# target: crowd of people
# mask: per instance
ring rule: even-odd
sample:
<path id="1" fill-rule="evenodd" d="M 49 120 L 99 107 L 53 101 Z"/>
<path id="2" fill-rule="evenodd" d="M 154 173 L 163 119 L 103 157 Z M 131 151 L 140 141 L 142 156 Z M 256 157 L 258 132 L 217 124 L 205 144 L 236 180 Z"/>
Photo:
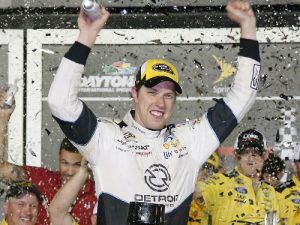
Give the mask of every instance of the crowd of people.
<path id="1" fill-rule="evenodd" d="M 143 63 L 136 77 L 135 86 L 130 90 L 135 108 L 128 111 L 123 120 L 97 118 L 88 106 L 78 98 L 78 89 L 87 59 L 96 38 L 109 17 L 109 12 L 102 6 L 100 19 L 91 20 L 82 10 L 78 16 L 79 35 L 78 40 L 73 44 L 62 60 L 49 92 L 48 103 L 53 116 L 66 136 L 61 143 L 59 154 L 59 171 L 27 166 L 18 166 L 5 161 L 5 143 L 8 123 L 15 106 L 4 108 L 5 91 L 0 92 L 0 180 L 9 187 L 4 193 L 3 218 L 0 225 L 95 225 L 157 224 L 174 225 L 194 225 L 198 224 L 229 225 L 241 225 L 278 224 L 293 225 L 300 224 L 300 155 L 295 156 L 293 177 L 285 182 L 280 182 L 286 168 L 283 160 L 274 153 L 267 150 L 265 137 L 256 129 L 248 129 L 239 134 L 234 145 L 235 167 L 228 169 L 216 151 L 219 146 L 239 123 L 254 103 L 259 82 L 260 60 L 258 43 L 256 39 L 256 20 L 255 15 L 248 1 L 229 1 L 226 8 L 229 18 L 238 24 L 241 30 L 240 49 L 238 60 L 238 67 L 232 87 L 226 97 L 221 99 L 203 115 L 195 119 L 168 125 L 177 96 L 182 93 L 177 69 L 173 64 L 163 59 L 150 59 Z"/>
<path id="2" fill-rule="evenodd" d="M 236 167 L 232 170 L 223 170 L 222 163 L 213 164 L 209 158 L 198 173 L 205 173 L 209 167 L 210 171 L 206 176 L 198 177 L 189 216 L 189 225 L 212 224 L 265 224 L 296 225 L 300 224 L 299 208 L 300 198 L 300 173 L 299 168 L 300 162 L 298 154 L 292 164 L 293 164 L 292 171 L 287 171 L 294 175 L 285 181 L 281 181 L 286 169 L 285 161 L 272 152 L 268 152 L 263 140 L 263 135 L 255 130 L 251 129 L 243 132 L 237 138 L 237 144 L 234 148 L 234 153 L 236 161 Z"/>
<path id="3" fill-rule="evenodd" d="M 49 225 L 50 223 L 49 210 L 49 205 L 52 201 L 58 191 L 65 184 L 78 172 L 82 170 L 82 163 L 83 157 L 70 141 L 66 137 L 62 140 L 59 151 L 59 171 L 52 171 L 46 168 L 29 166 L 21 166 L 15 165 L 4 160 L 5 152 L 5 138 L 11 113 L 14 111 L 15 106 L 8 108 L 4 106 L 4 101 L 6 92 L 1 92 L 0 95 L 0 152 L 2 153 L 0 156 L 0 181 L 7 184 L 16 184 L 15 189 L 22 188 L 23 181 L 31 182 L 40 192 L 43 197 L 43 202 L 38 209 L 38 217 L 30 210 L 27 207 L 23 209 L 10 211 L 9 212 L 14 214 L 11 218 L 19 219 L 18 223 L 8 223 L 13 225 L 20 224 L 28 224 Z M 76 201 L 72 202 L 72 208 L 70 212 L 79 224 L 90 224 L 95 204 L 97 200 L 95 193 L 95 185 L 93 179 L 86 179 L 84 185 L 76 196 L 77 196 Z M 20 194 L 16 193 L 15 198 L 22 197 L 23 191 Z M 27 193 L 32 193 L 31 188 L 29 188 Z M 15 214 L 19 211 L 19 215 Z"/>

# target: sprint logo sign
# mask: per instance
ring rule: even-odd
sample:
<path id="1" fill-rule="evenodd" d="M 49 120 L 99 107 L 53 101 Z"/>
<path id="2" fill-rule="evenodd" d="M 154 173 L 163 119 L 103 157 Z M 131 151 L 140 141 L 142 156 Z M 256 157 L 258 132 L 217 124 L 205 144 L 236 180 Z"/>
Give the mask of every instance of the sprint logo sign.
<path id="1" fill-rule="evenodd" d="M 102 67 L 102 72 L 101 74 L 86 76 L 82 77 L 80 87 L 80 92 L 129 92 L 131 87 L 134 86 L 135 75 L 137 68 L 128 63 L 120 61 L 114 63 L 111 65 L 106 65 Z"/>
<path id="2" fill-rule="evenodd" d="M 236 68 L 225 60 L 226 59 L 222 59 L 214 55 L 213 56 L 221 71 L 220 75 L 219 76 L 213 83 L 214 87 L 213 88 L 213 92 L 217 94 L 226 93 L 230 90 L 230 87 L 215 86 L 217 85 L 216 84 L 220 83 L 230 77 L 234 75 L 236 71 Z"/>

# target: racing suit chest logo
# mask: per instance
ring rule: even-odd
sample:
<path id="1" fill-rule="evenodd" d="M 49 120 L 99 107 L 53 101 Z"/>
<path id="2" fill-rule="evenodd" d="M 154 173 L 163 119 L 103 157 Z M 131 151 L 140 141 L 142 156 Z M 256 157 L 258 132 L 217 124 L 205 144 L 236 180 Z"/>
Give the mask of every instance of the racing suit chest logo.
<path id="1" fill-rule="evenodd" d="M 235 189 L 238 193 L 243 194 L 247 194 L 248 192 L 246 188 L 242 187 L 236 187 Z"/>
<path id="2" fill-rule="evenodd" d="M 123 138 L 117 139 L 118 144 L 119 143 L 116 147 L 116 149 L 122 152 L 130 153 L 138 155 L 144 157 L 149 157 L 152 153 L 151 149 L 149 144 L 143 144 L 139 142 L 136 136 L 132 133 L 128 131 L 123 133 Z"/>
<path id="3" fill-rule="evenodd" d="M 186 146 L 183 146 L 180 141 L 178 137 L 175 135 L 174 131 L 175 125 L 173 124 L 171 124 L 167 126 L 167 129 L 165 134 L 163 143 L 162 145 L 164 158 L 167 159 L 174 157 L 176 154 L 176 157 L 180 158 L 185 156 L 188 155 L 188 154 Z"/>
<path id="4" fill-rule="evenodd" d="M 144 173 L 144 180 L 148 187 L 154 191 L 158 192 L 162 192 L 167 191 L 171 182 L 171 177 L 166 167 L 160 164 L 152 164 Z"/>

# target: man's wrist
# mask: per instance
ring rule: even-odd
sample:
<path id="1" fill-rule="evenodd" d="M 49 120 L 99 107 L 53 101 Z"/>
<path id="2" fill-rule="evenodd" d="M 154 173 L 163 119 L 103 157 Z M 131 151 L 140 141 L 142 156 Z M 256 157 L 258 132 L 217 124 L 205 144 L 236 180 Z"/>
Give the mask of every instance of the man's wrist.
<path id="1" fill-rule="evenodd" d="M 98 33 L 88 32 L 80 32 L 79 36 L 77 41 L 84 45 L 85 45 L 90 48 L 94 45 L 96 38 Z"/>
<path id="2" fill-rule="evenodd" d="M 84 176 L 86 179 L 89 175 L 89 172 L 87 168 L 80 167 L 79 171 L 78 172 L 82 175 L 80 176 Z"/>
<path id="3" fill-rule="evenodd" d="M 251 18 L 251 19 L 244 21 L 240 24 L 241 34 L 241 38 L 256 40 L 256 20 L 255 18 Z"/>

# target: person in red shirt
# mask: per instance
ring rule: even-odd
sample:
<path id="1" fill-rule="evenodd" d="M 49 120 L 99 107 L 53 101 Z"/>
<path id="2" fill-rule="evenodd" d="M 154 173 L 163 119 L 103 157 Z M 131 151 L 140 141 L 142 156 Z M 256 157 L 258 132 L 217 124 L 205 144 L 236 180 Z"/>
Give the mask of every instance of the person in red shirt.
<path id="1" fill-rule="evenodd" d="M 52 171 L 46 168 L 26 166 L 18 166 L 4 161 L 5 143 L 5 137 L 7 130 L 8 121 L 15 107 L 15 105 L 11 108 L 5 108 L 4 105 L 5 93 L 0 93 L 0 169 L 0 180 L 8 184 L 12 183 L 12 182 L 26 179 L 34 183 L 42 194 L 44 199 L 43 206 L 40 207 L 38 219 L 36 224 L 41 225 L 50 225 L 50 220 L 47 212 L 47 208 L 56 193 L 73 175 L 77 173 L 80 167 L 82 156 L 75 147 L 71 144 L 67 138 L 63 139 L 60 147 L 59 156 L 59 171 Z M 80 191 L 76 200 L 76 201 L 72 207 L 71 214 L 76 221 L 81 225 L 91 225 L 91 217 L 93 213 L 93 209 L 96 202 L 94 181 L 88 179 L 83 187 Z"/>
<path id="2" fill-rule="evenodd" d="M 62 186 L 66 182 L 75 174 L 77 173 L 80 167 L 82 156 L 74 146 L 65 138 L 62 142 L 60 148 L 59 158 L 60 164 L 59 171 L 51 171 L 45 168 L 39 167 L 34 167 L 26 166 L 22 167 L 23 171 L 24 171 L 27 178 L 36 185 L 44 196 L 44 198 L 48 206 L 57 192 Z M 71 213 L 74 219 L 81 225 L 91 225 L 91 217 L 93 213 L 93 209 L 96 202 L 94 183 L 92 180 L 88 179 L 78 195 L 75 204 L 73 205 Z M 40 212 L 39 219 L 37 224 L 50 224 L 49 219 L 47 215 L 44 206 Z"/>

